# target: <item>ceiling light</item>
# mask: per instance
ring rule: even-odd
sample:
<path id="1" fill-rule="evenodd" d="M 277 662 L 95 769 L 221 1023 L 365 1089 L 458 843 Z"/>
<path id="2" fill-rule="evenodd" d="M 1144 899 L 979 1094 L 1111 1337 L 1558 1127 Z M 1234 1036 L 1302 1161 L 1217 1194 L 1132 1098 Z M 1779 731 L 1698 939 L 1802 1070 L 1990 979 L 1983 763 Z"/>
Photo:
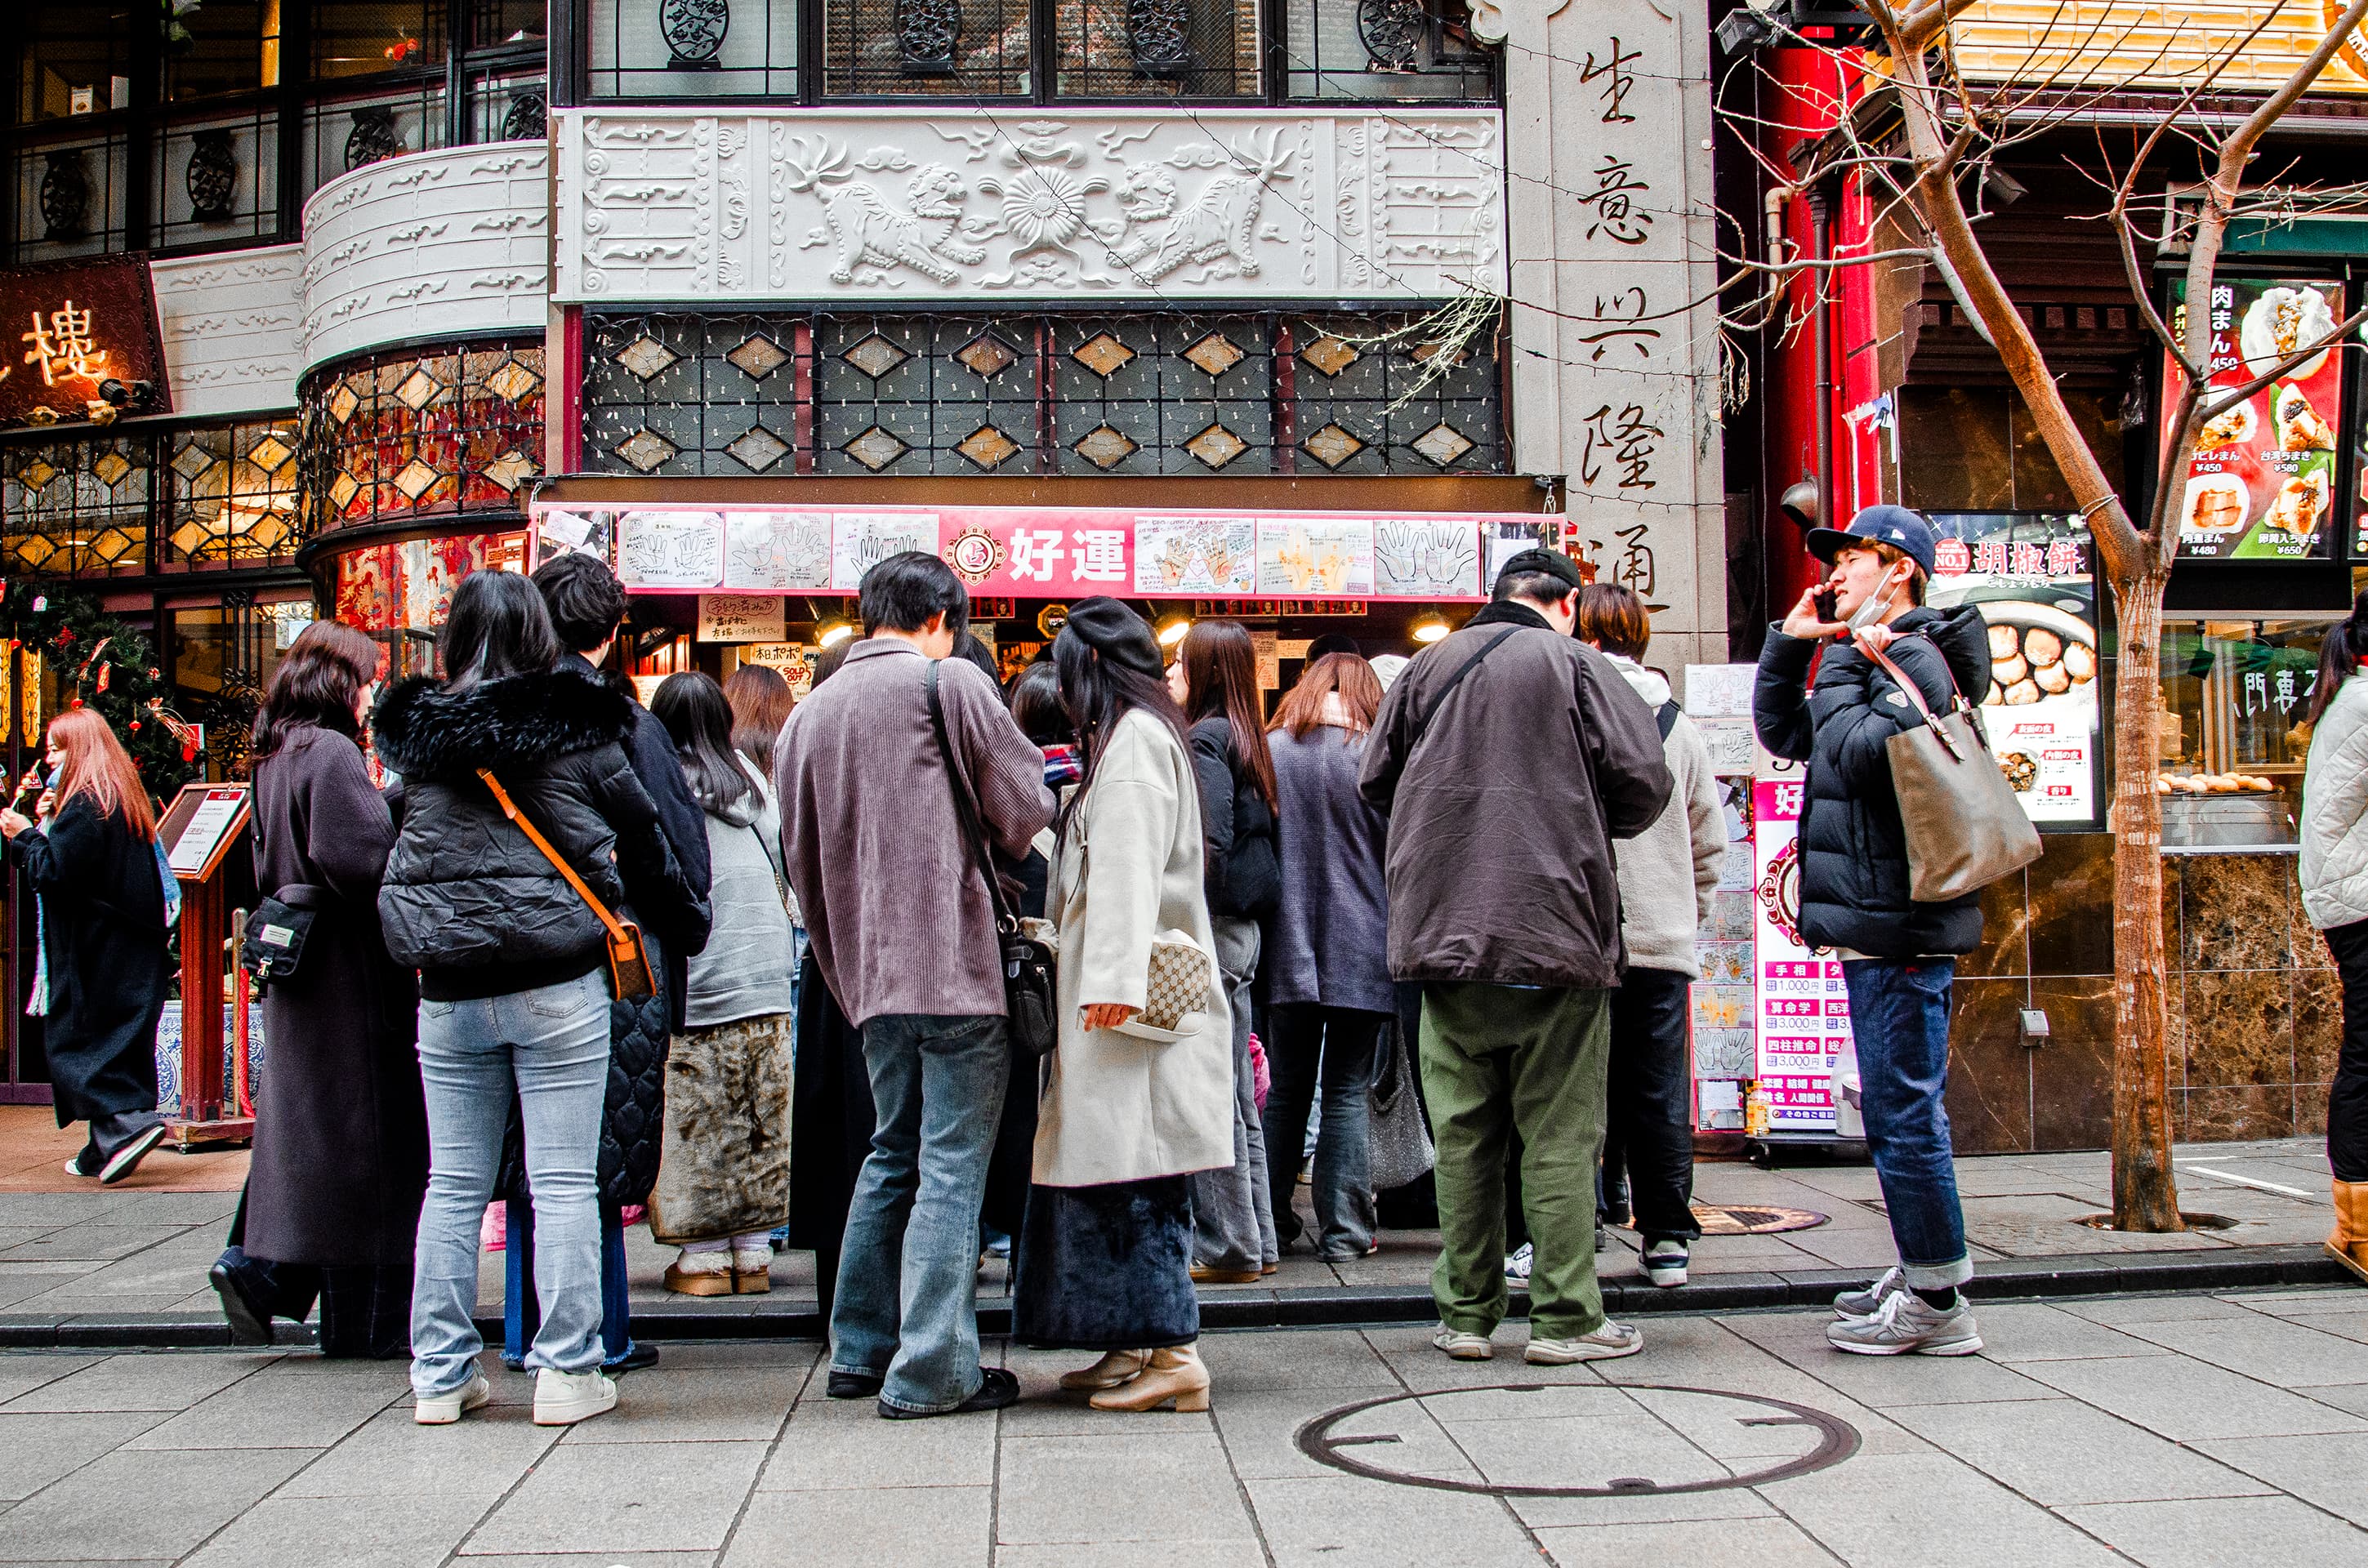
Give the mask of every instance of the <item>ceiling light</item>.
<path id="1" fill-rule="evenodd" d="M 843 619 L 830 622 L 821 628 L 818 634 L 819 646 L 825 649 L 832 647 L 852 636 L 856 630 L 853 624 Z"/>
<path id="2" fill-rule="evenodd" d="M 1451 630 L 1444 620 L 1435 617 L 1429 617 L 1417 622 L 1412 626 L 1410 633 L 1413 641 L 1421 644 L 1429 644 L 1438 642 L 1450 635 Z"/>
<path id="3" fill-rule="evenodd" d="M 1158 644 L 1165 648 L 1173 648 L 1179 644 L 1190 629 L 1192 622 L 1188 616 L 1177 615 L 1170 618 L 1159 626 L 1156 634 Z"/>

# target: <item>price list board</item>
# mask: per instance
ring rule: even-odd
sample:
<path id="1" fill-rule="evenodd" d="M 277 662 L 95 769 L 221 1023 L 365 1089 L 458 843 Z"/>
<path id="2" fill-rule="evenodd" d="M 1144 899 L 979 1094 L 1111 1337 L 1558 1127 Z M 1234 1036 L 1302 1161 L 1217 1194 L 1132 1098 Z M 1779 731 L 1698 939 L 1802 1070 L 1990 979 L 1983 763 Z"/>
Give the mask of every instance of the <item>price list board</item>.
<path id="1" fill-rule="evenodd" d="M 1840 961 L 1828 951 L 1805 947 L 1799 932 L 1800 890 L 1797 836 L 1804 788 L 1796 764 L 1778 763 L 1790 776 L 1756 778 L 1753 785 L 1756 1043 L 1755 1079 L 1768 1102 L 1770 1131 L 1830 1135 L 1838 1125 L 1832 1090 L 1835 1067 L 1851 1050 L 1848 999 Z"/>

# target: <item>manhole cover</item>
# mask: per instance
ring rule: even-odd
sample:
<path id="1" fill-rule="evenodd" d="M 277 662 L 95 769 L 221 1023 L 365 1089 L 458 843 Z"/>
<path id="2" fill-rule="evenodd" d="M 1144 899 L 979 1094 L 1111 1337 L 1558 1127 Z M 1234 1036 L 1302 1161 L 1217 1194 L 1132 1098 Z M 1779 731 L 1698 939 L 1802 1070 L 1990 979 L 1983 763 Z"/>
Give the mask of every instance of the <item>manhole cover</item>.
<path id="1" fill-rule="evenodd" d="M 1319 1463 L 1361 1477 L 1427 1488 L 1502 1496 L 1573 1497 L 1682 1494 L 1759 1486 L 1826 1469 L 1854 1455 L 1861 1439 L 1853 1426 L 1819 1411 L 1765 1396 L 1686 1387 L 1596 1383 L 1506 1385 L 1388 1396 L 1341 1408 L 1306 1422 L 1295 1437 L 1299 1449 Z"/>
<path id="2" fill-rule="evenodd" d="M 1762 1234 L 1804 1230 L 1827 1223 L 1827 1215 L 1797 1208 L 1773 1206 L 1695 1203 L 1691 1207 L 1696 1220 L 1705 1235 Z"/>

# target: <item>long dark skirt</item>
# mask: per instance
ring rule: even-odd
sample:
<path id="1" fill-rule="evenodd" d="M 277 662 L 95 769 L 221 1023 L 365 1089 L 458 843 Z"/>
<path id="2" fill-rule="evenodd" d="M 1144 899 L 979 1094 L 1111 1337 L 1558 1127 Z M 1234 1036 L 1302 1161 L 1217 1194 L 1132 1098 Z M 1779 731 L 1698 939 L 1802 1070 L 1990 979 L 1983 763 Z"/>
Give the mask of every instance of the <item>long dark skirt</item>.
<path id="1" fill-rule="evenodd" d="M 1083 1187 L 1031 1187 L 1016 1259 L 1014 1335 L 1031 1346 L 1099 1351 L 1167 1347 L 1190 1343 L 1200 1335 L 1198 1301 L 1190 1273 L 1192 1224 L 1188 1179 L 1179 1176 Z"/>

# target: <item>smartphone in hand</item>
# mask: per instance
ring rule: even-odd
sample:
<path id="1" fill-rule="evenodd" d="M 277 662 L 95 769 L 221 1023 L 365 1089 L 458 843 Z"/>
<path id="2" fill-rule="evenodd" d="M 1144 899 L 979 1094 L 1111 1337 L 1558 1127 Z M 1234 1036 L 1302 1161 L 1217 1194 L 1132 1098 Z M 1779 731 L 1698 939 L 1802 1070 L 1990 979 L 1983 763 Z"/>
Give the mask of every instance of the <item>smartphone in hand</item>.
<path id="1" fill-rule="evenodd" d="M 1839 585 L 1830 583 L 1818 585 L 1813 592 L 1813 605 L 1818 619 L 1824 623 L 1835 623 L 1840 619 L 1838 602 Z"/>

